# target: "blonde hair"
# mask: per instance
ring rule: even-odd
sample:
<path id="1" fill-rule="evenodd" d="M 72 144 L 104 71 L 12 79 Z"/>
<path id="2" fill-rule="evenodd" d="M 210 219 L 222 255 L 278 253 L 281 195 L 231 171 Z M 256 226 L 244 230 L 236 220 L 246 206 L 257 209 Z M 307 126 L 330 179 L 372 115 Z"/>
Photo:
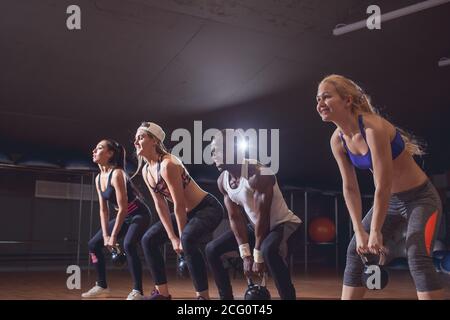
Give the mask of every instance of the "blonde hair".
<path id="1" fill-rule="evenodd" d="M 147 130 L 143 130 L 148 136 L 156 141 L 156 151 L 159 155 L 164 156 L 168 154 L 169 154 L 169 152 L 165 146 L 163 142 L 154 135 L 148 131 Z M 147 162 L 142 156 L 138 156 L 138 166 L 136 171 L 131 178 L 134 178 L 140 171 L 144 163 L 148 163 Z M 150 126 L 150 122 L 144 122 L 139 126 L 146 128 Z"/>
<path id="2" fill-rule="evenodd" d="M 377 109 L 372 105 L 370 97 L 364 92 L 362 88 L 353 81 L 343 76 L 334 74 L 325 77 L 320 83 L 320 85 L 326 83 L 332 84 L 341 98 L 344 99 L 351 97 L 352 99 L 351 112 L 355 114 L 366 113 L 378 115 L 382 117 Z M 424 144 L 410 133 L 396 126 L 402 137 L 405 143 L 405 147 L 408 153 L 413 156 L 417 155 L 420 156 L 425 155 Z"/>

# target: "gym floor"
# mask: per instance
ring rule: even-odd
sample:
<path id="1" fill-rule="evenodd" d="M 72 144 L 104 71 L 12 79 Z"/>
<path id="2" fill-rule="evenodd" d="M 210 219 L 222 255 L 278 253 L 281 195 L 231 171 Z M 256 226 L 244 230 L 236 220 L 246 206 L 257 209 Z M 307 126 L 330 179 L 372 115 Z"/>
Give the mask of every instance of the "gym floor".
<path id="1" fill-rule="evenodd" d="M 67 290 L 66 281 L 68 276 L 64 269 L 59 272 L 0 272 L 0 299 L 25 300 L 35 300 L 39 299 L 50 300 L 76 300 L 81 299 L 81 293 L 87 291 L 93 284 L 95 280 L 93 271 L 88 275 L 87 271 L 82 272 L 81 290 Z M 298 299 L 339 299 L 342 285 L 342 276 L 337 274 L 333 269 L 327 270 L 313 270 L 307 275 L 300 273 L 294 275 L 294 284 L 296 288 Z M 390 282 L 384 290 L 367 292 L 366 299 L 390 299 L 413 300 L 417 298 L 414 286 L 408 271 L 390 271 Z M 114 270 L 108 272 L 108 282 L 112 292 L 112 299 L 125 299 L 131 289 L 131 279 L 127 270 Z M 171 293 L 174 299 L 193 299 L 194 293 L 190 279 L 180 279 L 173 272 L 168 274 Z M 242 299 L 246 288 L 246 283 L 242 275 L 237 275 L 232 281 L 236 299 Z M 152 288 L 151 277 L 145 271 L 144 278 L 144 294 L 148 296 Z M 445 288 L 445 298 L 450 300 L 450 277 L 441 274 Z M 267 286 L 274 300 L 279 298 L 273 281 L 269 278 Z M 212 279 L 210 277 L 210 292 L 212 300 L 218 298 L 217 290 Z"/>

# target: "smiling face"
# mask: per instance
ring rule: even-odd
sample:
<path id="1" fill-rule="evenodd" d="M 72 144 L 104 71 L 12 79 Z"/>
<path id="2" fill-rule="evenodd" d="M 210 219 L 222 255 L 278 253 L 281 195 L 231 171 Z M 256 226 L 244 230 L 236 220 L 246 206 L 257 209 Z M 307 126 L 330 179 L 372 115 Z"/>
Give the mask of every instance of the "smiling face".
<path id="1" fill-rule="evenodd" d="M 155 146 L 157 143 L 156 139 L 150 136 L 145 130 L 139 129 L 138 129 L 135 136 L 134 146 L 135 146 L 136 153 L 138 156 L 142 156 L 142 153 L 151 152 L 155 150 Z"/>
<path id="2" fill-rule="evenodd" d="M 96 146 L 93 150 L 92 153 L 92 158 L 93 162 L 100 165 L 104 165 L 108 164 L 110 160 L 113 155 L 113 151 L 109 150 L 107 143 L 105 140 L 101 140 Z"/>
<path id="3" fill-rule="evenodd" d="M 333 84 L 326 82 L 322 82 L 319 86 L 317 96 L 317 104 L 316 109 L 319 114 L 324 122 L 329 122 L 337 119 L 341 115 L 345 112 L 350 112 L 351 103 L 352 101 L 351 97 L 344 99 L 340 96 Z"/>

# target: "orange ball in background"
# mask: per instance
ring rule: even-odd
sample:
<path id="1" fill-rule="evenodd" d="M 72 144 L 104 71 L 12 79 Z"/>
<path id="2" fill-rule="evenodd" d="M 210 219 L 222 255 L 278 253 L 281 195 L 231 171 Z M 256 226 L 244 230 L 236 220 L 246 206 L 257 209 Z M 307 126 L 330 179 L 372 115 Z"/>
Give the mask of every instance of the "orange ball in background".
<path id="1" fill-rule="evenodd" d="M 336 235 L 336 228 L 334 223 L 331 219 L 324 217 L 319 217 L 314 219 L 309 223 L 308 232 L 311 239 L 315 242 L 330 242 L 334 240 Z"/>

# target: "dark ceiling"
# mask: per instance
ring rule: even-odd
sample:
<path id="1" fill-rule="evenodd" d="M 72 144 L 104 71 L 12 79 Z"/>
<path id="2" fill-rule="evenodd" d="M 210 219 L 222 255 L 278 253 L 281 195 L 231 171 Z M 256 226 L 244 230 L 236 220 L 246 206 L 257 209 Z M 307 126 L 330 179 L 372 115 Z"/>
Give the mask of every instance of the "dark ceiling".
<path id="1" fill-rule="evenodd" d="M 203 129 L 228 127 L 280 129 L 280 178 L 283 183 L 316 187 L 339 188 L 339 176 L 329 148 L 329 137 L 333 129 L 332 125 L 322 123 L 315 111 L 316 85 L 325 74 L 339 73 L 356 80 L 372 97 L 375 104 L 396 124 L 413 132 L 428 142 L 429 155 L 420 160 L 429 174 L 450 170 L 450 67 L 440 69 L 437 64 L 440 57 L 450 57 L 450 3 L 382 24 L 382 29 L 377 31 L 361 30 L 337 37 L 331 34 L 336 24 L 356 22 L 367 17 L 366 9 L 373 1 L 356 0 L 118 0 L 1 0 L 0 5 L 0 139 L 5 149 L 23 152 L 37 147 L 58 152 L 76 151 L 88 154 L 99 139 L 109 137 L 119 140 L 132 150 L 131 141 L 140 122 L 146 120 L 158 122 L 170 133 L 175 127 L 193 130 L 194 120 L 203 120 Z M 75 3 L 81 7 L 81 30 L 69 31 L 66 27 L 66 7 Z M 386 13 L 420 1 L 381 0 L 376 3 Z M 215 177 L 214 168 L 198 165 L 189 167 L 196 175 Z M 364 186 L 368 189 L 369 175 L 363 175 Z"/>

